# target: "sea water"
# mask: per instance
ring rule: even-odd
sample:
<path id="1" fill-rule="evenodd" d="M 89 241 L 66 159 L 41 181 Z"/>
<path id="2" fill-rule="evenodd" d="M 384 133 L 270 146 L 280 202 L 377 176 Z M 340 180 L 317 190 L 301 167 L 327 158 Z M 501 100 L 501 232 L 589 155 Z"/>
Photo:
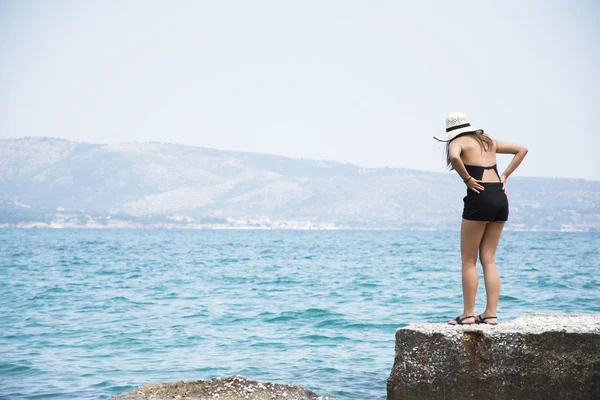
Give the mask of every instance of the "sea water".
<path id="1" fill-rule="evenodd" d="M 393 363 L 395 330 L 414 322 L 444 322 L 462 312 L 459 232 L 355 231 L 18 230 L 0 229 L 0 399 L 105 399 L 149 382 L 207 379 L 237 374 L 255 380 L 301 385 L 323 396 L 358 400 L 385 399 L 386 381 Z M 526 313 L 600 313 L 600 233 L 542 233 L 504 232 L 497 255 L 502 284 L 498 315 L 500 323 Z M 482 312 L 485 302 L 483 280 L 480 284 L 476 310 Z"/>

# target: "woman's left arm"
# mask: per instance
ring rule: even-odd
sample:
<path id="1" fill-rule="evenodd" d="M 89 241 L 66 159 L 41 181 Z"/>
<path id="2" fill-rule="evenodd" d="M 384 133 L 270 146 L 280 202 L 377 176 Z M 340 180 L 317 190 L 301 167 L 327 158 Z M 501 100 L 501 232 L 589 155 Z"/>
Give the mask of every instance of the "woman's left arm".
<path id="1" fill-rule="evenodd" d="M 459 175 L 468 188 L 479 194 L 484 188 L 480 183 L 480 182 L 471 177 L 465 167 L 460 156 L 462 152 L 462 148 L 458 141 L 454 141 L 450 143 L 448 151 L 452 167 Z"/>

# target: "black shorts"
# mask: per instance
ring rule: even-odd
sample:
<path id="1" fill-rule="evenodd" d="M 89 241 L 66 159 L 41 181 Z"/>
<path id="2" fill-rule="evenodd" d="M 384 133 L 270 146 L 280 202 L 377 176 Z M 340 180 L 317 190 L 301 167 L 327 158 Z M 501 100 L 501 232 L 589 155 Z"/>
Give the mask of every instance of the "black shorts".
<path id="1" fill-rule="evenodd" d="M 507 221 L 509 213 L 508 199 L 502 188 L 502 182 L 486 182 L 481 185 L 486 189 L 478 194 L 468 188 L 467 195 L 463 198 L 464 206 L 462 218 L 467 220 L 484 221 Z"/>

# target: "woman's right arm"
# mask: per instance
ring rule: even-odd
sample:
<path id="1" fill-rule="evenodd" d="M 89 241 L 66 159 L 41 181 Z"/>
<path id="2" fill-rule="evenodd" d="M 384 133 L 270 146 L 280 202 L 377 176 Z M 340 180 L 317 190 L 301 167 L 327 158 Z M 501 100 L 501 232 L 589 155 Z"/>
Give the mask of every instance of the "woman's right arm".
<path id="1" fill-rule="evenodd" d="M 507 167 L 502 174 L 503 180 L 502 178 L 503 183 L 514 171 L 521 163 L 528 152 L 528 149 L 523 146 L 517 144 L 495 141 L 496 148 L 496 152 L 502 154 L 514 154 L 513 158 Z"/>

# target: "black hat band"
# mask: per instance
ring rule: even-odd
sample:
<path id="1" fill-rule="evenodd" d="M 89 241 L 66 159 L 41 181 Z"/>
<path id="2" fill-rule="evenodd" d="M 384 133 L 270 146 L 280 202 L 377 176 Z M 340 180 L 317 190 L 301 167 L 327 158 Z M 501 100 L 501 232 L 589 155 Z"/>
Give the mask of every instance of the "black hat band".
<path id="1" fill-rule="evenodd" d="M 458 129 L 471 126 L 470 123 L 465 123 L 467 124 L 463 124 L 451 127 L 452 128 L 447 128 L 446 131 L 447 133 L 452 131 Z"/>

